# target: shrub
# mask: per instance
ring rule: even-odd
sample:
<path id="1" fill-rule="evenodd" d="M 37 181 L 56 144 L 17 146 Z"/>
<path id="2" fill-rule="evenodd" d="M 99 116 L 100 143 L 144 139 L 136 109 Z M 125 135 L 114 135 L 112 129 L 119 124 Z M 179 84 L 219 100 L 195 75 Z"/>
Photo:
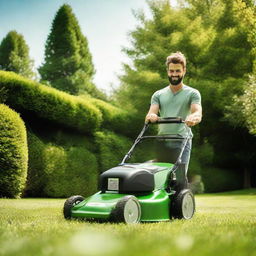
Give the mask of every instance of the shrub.
<path id="1" fill-rule="evenodd" d="M 235 170 L 223 169 L 212 167 L 208 166 L 210 167 L 205 167 L 202 171 L 202 180 L 205 186 L 205 192 L 218 192 L 234 190 L 241 189 L 242 187 L 243 180 L 241 178 L 240 173 Z"/>
<path id="2" fill-rule="evenodd" d="M 0 171 L 0 197 L 19 197 L 25 185 L 27 175 L 28 157 L 27 140 L 26 135 L 26 131 L 24 123 L 18 114 L 2 103 L 0 106 Z"/>
<path id="3" fill-rule="evenodd" d="M 72 195 L 79 194 L 87 196 L 96 191 L 97 187 L 97 161 L 95 156 L 90 152 L 86 149 L 81 147 L 72 147 L 65 151 L 64 148 L 52 145 L 48 145 L 44 152 L 45 166 L 45 170 L 47 179 L 47 183 L 44 189 L 45 194 L 50 197 L 68 197 Z"/>
<path id="4" fill-rule="evenodd" d="M 97 172 L 98 166 L 96 157 L 85 147 L 89 145 L 87 142 L 84 147 L 79 141 L 69 141 L 77 137 L 59 133 L 57 140 L 61 142 L 62 146 L 55 143 L 44 141 L 33 133 L 29 132 L 28 140 L 29 144 L 29 167 L 27 185 L 25 193 L 25 196 L 41 197 L 45 196 L 50 197 L 67 197 L 76 194 L 81 194 L 86 196 L 96 191 L 97 185 Z"/>
<path id="5" fill-rule="evenodd" d="M 71 147 L 68 151 L 68 163 L 66 173 L 67 173 L 68 189 L 68 196 L 76 194 L 81 194 L 87 196 L 97 191 L 98 173 L 98 164 L 96 156 L 84 147 Z"/>
<path id="6" fill-rule="evenodd" d="M 197 186 L 193 189 L 200 191 L 195 191 L 201 193 L 204 187 L 205 192 L 218 192 L 231 190 L 243 188 L 242 187 L 241 175 L 237 170 L 225 169 L 213 167 L 214 152 L 213 148 L 211 144 L 206 142 L 202 145 L 194 145 L 192 151 L 188 174 L 190 182 L 192 187 Z"/>
<path id="7" fill-rule="evenodd" d="M 83 100 L 78 97 L 70 95 L 66 93 L 30 80 L 11 72 L 0 71 L 0 89 L 7 89 L 6 103 L 16 110 L 22 113 L 25 112 L 36 116 L 76 130 L 83 133 L 91 133 L 98 127 L 99 127 L 102 121 L 102 113 L 92 104 Z"/>
<path id="8" fill-rule="evenodd" d="M 125 137 L 117 135 L 114 133 L 109 131 L 106 131 L 102 132 L 96 132 L 95 135 L 95 141 L 98 147 L 98 151 L 99 159 L 100 171 L 105 171 L 119 164 L 124 156 L 127 152 L 132 143 L 132 141 Z"/>
<path id="9" fill-rule="evenodd" d="M 101 126 L 103 129 L 107 129 L 124 135 L 133 137 L 136 132 L 133 128 L 134 126 L 133 120 L 134 121 L 133 115 L 130 113 L 109 103 L 99 99 L 93 98 L 88 95 L 83 95 L 79 97 L 86 101 L 95 106 L 101 111 L 103 117 L 103 121 Z M 133 123 L 133 124 L 132 126 L 131 123 Z"/>
<path id="10" fill-rule="evenodd" d="M 193 140 L 192 145 L 191 157 L 189 167 L 189 174 L 193 175 L 200 174 L 201 174 L 201 170 L 202 166 L 207 166 L 212 165 L 213 161 L 214 153 L 213 147 L 210 143 L 206 142 L 204 144 L 200 145 L 196 144 Z"/>
<path id="11" fill-rule="evenodd" d="M 34 134 L 28 131 L 28 151 L 29 155 L 28 162 L 28 173 L 26 187 L 24 192 L 24 196 L 35 197 L 41 197 L 45 196 L 43 191 L 45 186 L 46 186 L 46 179 L 44 163 L 43 154 L 45 147 L 45 143 Z"/>

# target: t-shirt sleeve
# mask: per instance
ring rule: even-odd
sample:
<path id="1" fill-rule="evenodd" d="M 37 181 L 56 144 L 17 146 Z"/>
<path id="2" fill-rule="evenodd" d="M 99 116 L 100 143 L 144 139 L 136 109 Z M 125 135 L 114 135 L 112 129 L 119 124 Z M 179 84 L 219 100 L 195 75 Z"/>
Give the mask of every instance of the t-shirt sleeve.
<path id="1" fill-rule="evenodd" d="M 159 95 L 157 90 L 152 96 L 151 99 L 151 105 L 158 104 L 156 105 L 160 105 L 159 99 Z"/>
<path id="2" fill-rule="evenodd" d="M 197 104 L 201 105 L 201 96 L 199 91 L 198 90 L 194 90 L 191 96 L 191 104 Z"/>

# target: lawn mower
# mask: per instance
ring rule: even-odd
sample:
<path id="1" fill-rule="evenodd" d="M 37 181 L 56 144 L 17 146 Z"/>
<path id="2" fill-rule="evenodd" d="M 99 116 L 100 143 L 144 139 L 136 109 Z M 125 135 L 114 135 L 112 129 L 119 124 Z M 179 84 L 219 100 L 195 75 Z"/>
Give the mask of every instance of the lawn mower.
<path id="1" fill-rule="evenodd" d="M 179 170 L 181 164 L 181 157 L 187 142 L 191 137 L 189 129 L 183 120 L 178 117 L 160 118 L 157 124 L 174 124 L 185 125 L 187 132 L 187 136 L 182 136 L 174 134 L 166 135 L 145 136 L 144 134 L 150 125 L 155 123 L 145 123 L 140 133 L 132 146 L 119 165 L 104 172 L 100 175 L 99 186 L 100 191 L 89 197 L 85 198 L 79 195 L 72 196 L 66 200 L 63 210 L 64 216 L 67 219 L 76 218 L 88 220 L 117 222 L 130 223 L 147 222 L 168 221 L 173 218 L 184 219 L 190 219 L 194 215 L 195 209 L 195 202 L 193 194 L 190 190 L 186 188 L 179 191 L 175 189 L 177 183 L 176 174 Z M 182 146 L 178 157 L 175 163 L 168 163 L 148 161 L 141 163 L 126 163 L 130 158 L 135 147 L 145 139 L 182 140 Z"/>

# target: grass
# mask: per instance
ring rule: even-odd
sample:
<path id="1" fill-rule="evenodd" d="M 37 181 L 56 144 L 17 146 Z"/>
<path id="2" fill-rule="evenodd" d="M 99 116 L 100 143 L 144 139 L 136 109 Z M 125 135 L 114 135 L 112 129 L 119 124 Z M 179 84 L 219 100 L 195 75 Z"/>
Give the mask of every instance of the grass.
<path id="1" fill-rule="evenodd" d="M 101 224 L 76 221 L 67 221 L 63 219 L 62 214 L 63 199 L 0 199 L 0 255 L 34 255 L 39 256 L 43 255 L 62 256 L 68 255 L 109 256 L 120 255 L 125 256 L 132 255 L 155 256 L 159 255 L 164 256 L 188 255 L 193 256 L 223 255 L 242 256 L 256 256 L 256 189 L 240 191 L 228 193 L 196 195 L 197 211 L 193 219 L 187 221 L 181 220 L 176 220 L 168 222 L 130 225 L 105 223 Z"/>

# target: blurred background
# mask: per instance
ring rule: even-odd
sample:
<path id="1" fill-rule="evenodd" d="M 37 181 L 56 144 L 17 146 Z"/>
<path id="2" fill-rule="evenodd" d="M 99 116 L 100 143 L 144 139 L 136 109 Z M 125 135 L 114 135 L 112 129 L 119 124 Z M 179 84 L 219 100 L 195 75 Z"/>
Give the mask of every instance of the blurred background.
<path id="1" fill-rule="evenodd" d="M 1 163 L 0 195 L 7 197 L 65 197 L 75 194 L 89 195 L 97 190 L 97 178 L 100 172 L 119 164 L 143 125 L 145 115 L 149 107 L 151 95 L 156 91 L 168 85 L 165 63 L 166 58 L 171 52 L 181 51 L 187 57 L 187 71 L 184 83 L 198 89 L 202 95 L 203 119 L 200 125 L 193 128 L 194 137 L 192 155 L 188 174 L 196 192 L 216 192 L 256 187 L 256 120 L 255 116 L 256 106 L 256 29 L 255 0 L 183 0 L 171 1 L 165 0 L 97 1 L 49 1 L 17 0 L 10 1 L 0 0 L 0 13 L 2 28 L 0 32 L 0 58 L 1 144 L 0 149 Z M 146 146 L 136 154 L 135 161 L 140 162 L 152 157 L 151 147 Z"/>

